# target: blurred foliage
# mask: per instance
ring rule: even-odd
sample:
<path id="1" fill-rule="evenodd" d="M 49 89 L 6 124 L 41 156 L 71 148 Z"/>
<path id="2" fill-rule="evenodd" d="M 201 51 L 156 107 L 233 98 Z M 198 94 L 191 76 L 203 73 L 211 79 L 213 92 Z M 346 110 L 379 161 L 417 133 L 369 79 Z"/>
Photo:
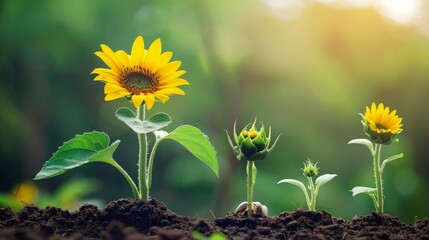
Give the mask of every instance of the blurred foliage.
<path id="1" fill-rule="evenodd" d="M 0 207 L 10 206 L 14 211 L 18 211 L 28 204 L 35 204 L 41 208 L 44 208 L 48 206 L 52 206 L 73 211 L 77 210 L 81 204 L 90 203 L 100 206 L 104 205 L 104 201 L 97 199 L 84 199 L 90 194 L 96 192 L 96 191 L 100 184 L 97 180 L 87 178 L 75 179 L 61 184 L 56 191 L 51 194 L 40 190 L 34 182 L 30 181 L 26 181 L 18 184 L 8 193 L 0 193 Z"/>
<path id="2" fill-rule="evenodd" d="M 154 165 L 154 184 L 151 195 L 167 204 L 170 209 L 184 215 L 210 217 L 210 209 L 217 216 L 222 216 L 245 199 L 245 164 L 234 159 L 223 130 L 231 128 L 236 117 L 242 122 L 250 122 L 255 116 L 272 126 L 273 134 L 282 134 L 277 147 L 266 161 L 257 163 L 258 179 L 254 191 L 254 199 L 268 206 L 272 215 L 305 206 L 299 189 L 287 190 L 275 183 L 284 178 L 299 178 L 301 173 L 296 170 L 307 157 L 321 164 L 323 172 L 338 173 L 337 179 L 327 186 L 318 198 L 317 209 L 324 209 L 336 216 L 347 219 L 372 211 L 372 201 L 364 197 L 352 197 L 350 190 L 354 185 L 373 185 L 371 156 L 362 147 L 346 145 L 350 139 L 364 137 L 358 113 L 374 100 L 397 110 L 404 123 L 404 130 L 399 137 L 400 141 L 383 149 L 386 157 L 403 151 L 405 157 L 389 165 L 384 172 L 386 202 L 385 211 L 406 221 L 428 216 L 429 178 L 425 143 L 429 140 L 427 103 L 429 87 L 429 41 L 425 23 L 400 24 L 383 17 L 374 7 L 349 7 L 313 1 L 291 1 L 301 4 L 296 7 L 283 6 L 274 8 L 273 3 L 291 3 L 287 0 L 229 1 L 188 0 L 178 1 L 105 1 L 97 0 L 40 1 L 6 0 L 0 2 L 0 143 L 0 191 L 5 192 L 17 183 L 32 178 L 61 143 L 77 134 L 94 130 L 107 132 L 113 140 L 122 139 L 115 158 L 132 176 L 136 177 L 137 137 L 115 118 L 114 110 L 129 103 L 125 100 L 104 103 L 102 84 L 93 82 L 89 72 L 104 65 L 93 53 L 99 49 L 99 43 L 106 43 L 114 49 L 129 49 L 135 36 L 143 35 L 148 43 L 160 36 L 165 51 L 174 51 L 173 60 L 181 60 L 187 73 L 184 77 L 192 84 L 185 88 L 186 97 L 173 97 L 166 105 L 156 104 L 152 112 L 165 111 L 173 118 L 169 131 L 184 123 L 195 125 L 208 135 L 218 151 L 221 175 L 217 180 L 203 164 L 193 161 L 191 155 L 179 147 L 170 145 L 160 146 Z M 37 182 L 52 191 L 68 180 L 88 176 L 102 180 L 101 192 L 97 196 L 108 201 L 132 195 L 126 183 L 114 169 L 97 163 L 77 171 L 71 171 L 55 179 Z M 421 12 L 429 14 L 427 3 L 421 0 Z"/>

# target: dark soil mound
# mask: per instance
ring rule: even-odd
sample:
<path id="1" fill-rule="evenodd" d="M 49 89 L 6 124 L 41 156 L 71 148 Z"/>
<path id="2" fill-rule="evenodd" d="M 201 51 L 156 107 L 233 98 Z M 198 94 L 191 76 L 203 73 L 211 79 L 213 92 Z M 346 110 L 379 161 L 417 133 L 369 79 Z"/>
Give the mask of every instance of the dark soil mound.
<path id="1" fill-rule="evenodd" d="M 267 217 L 255 216 L 249 219 L 229 212 L 226 217 L 210 221 L 202 219 L 180 216 L 168 210 L 165 205 L 153 199 L 149 201 L 143 201 L 131 199 L 123 199 L 109 203 L 103 211 L 92 205 L 84 205 L 77 211 L 72 213 L 53 207 L 41 209 L 31 204 L 15 214 L 10 208 L 0 209 L 0 239 L 93 239 L 192 239 L 191 234 L 196 231 L 208 236 L 216 232 L 221 232 L 230 239 L 429 239 L 429 219 L 418 220 L 412 225 L 401 222 L 399 218 L 384 214 L 372 213 L 366 216 L 356 218 L 351 221 L 347 221 L 333 217 L 327 212 L 313 212 L 300 209 L 292 212 L 285 212 L 273 217 Z"/>

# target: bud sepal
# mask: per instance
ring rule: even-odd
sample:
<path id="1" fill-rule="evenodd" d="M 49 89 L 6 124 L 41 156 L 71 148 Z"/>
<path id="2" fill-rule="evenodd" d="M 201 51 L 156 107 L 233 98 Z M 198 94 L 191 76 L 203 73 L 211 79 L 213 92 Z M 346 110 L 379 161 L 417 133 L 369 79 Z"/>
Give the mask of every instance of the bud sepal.
<path id="1" fill-rule="evenodd" d="M 248 124 L 237 136 L 236 129 L 236 121 L 234 124 L 233 136 L 234 142 L 231 139 L 227 131 L 226 131 L 229 143 L 236 156 L 238 160 L 242 159 L 251 161 L 262 160 L 266 158 L 275 146 L 280 136 L 280 134 L 277 138 L 271 147 L 269 146 L 271 141 L 271 126 L 268 130 L 268 136 L 267 136 L 264 125 L 261 121 L 261 127 L 258 132 L 256 125 L 256 117 L 253 124 Z"/>

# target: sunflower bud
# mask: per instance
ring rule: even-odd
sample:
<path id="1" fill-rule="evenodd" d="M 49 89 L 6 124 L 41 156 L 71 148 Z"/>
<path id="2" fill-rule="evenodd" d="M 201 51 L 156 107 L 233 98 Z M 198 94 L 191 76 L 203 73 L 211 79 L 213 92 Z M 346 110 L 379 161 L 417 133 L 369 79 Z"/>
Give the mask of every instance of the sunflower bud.
<path id="1" fill-rule="evenodd" d="M 318 170 L 317 163 L 315 164 L 312 163 L 310 159 L 309 160 L 308 158 L 307 163 L 304 163 L 303 174 L 304 176 L 309 177 L 314 177 L 318 175 Z"/>
<path id="2" fill-rule="evenodd" d="M 227 133 L 228 139 L 231 147 L 236 155 L 237 159 L 241 160 L 241 158 L 252 161 L 257 160 L 262 160 L 266 158 L 276 144 L 279 137 L 278 136 L 271 148 L 269 146 L 271 138 L 271 128 L 269 128 L 268 135 L 267 137 L 263 123 L 261 123 L 262 127 L 258 130 L 255 125 L 256 123 L 256 118 L 252 125 L 248 124 L 240 133 L 238 136 L 236 133 L 236 124 L 234 124 L 234 137 L 235 147 L 229 136 L 228 131 Z"/>
<path id="3" fill-rule="evenodd" d="M 399 118 L 396 114 L 396 110 L 391 112 L 387 106 L 386 109 L 382 103 L 380 103 L 377 108 L 376 103 L 372 103 L 371 108 L 367 107 L 366 108 L 365 116 L 361 114 L 362 120 L 363 129 L 366 135 L 375 143 L 388 145 L 395 139 L 398 134 L 402 132 L 402 118 Z"/>

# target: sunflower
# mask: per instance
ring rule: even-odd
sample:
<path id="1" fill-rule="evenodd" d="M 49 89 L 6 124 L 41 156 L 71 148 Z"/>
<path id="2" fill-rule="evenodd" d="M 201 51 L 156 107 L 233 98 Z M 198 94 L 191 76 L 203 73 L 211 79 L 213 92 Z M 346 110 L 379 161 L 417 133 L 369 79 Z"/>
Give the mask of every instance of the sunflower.
<path id="1" fill-rule="evenodd" d="M 373 141 L 377 143 L 388 144 L 402 131 L 402 119 L 396 115 L 396 110 L 390 111 L 389 107 L 384 107 L 383 103 L 379 103 L 378 108 L 375 103 L 371 103 L 371 107 L 366 107 L 365 115 L 362 115 L 363 121 L 362 121 L 364 128 L 365 133 L 370 136 Z"/>
<path id="2" fill-rule="evenodd" d="M 131 100 L 135 107 L 138 108 L 144 103 L 149 111 L 152 108 L 156 99 L 164 103 L 168 100 L 170 94 L 185 95 L 185 92 L 177 87 L 183 85 L 190 85 L 186 80 L 179 78 L 187 72 L 183 70 L 178 70 L 181 64 L 180 60 L 169 62 L 172 56 L 172 52 L 167 52 L 161 53 L 161 39 L 156 39 L 146 51 L 144 44 L 144 40 L 142 36 L 138 36 L 135 40 L 132 47 L 130 55 L 122 50 L 114 52 L 108 45 L 101 44 L 101 50 L 94 53 L 104 61 L 109 68 L 97 68 L 90 74 L 98 74 L 93 81 L 102 81 L 106 83 L 104 89 L 105 97 L 105 101 L 111 101 L 122 97 L 126 97 Z"/>

